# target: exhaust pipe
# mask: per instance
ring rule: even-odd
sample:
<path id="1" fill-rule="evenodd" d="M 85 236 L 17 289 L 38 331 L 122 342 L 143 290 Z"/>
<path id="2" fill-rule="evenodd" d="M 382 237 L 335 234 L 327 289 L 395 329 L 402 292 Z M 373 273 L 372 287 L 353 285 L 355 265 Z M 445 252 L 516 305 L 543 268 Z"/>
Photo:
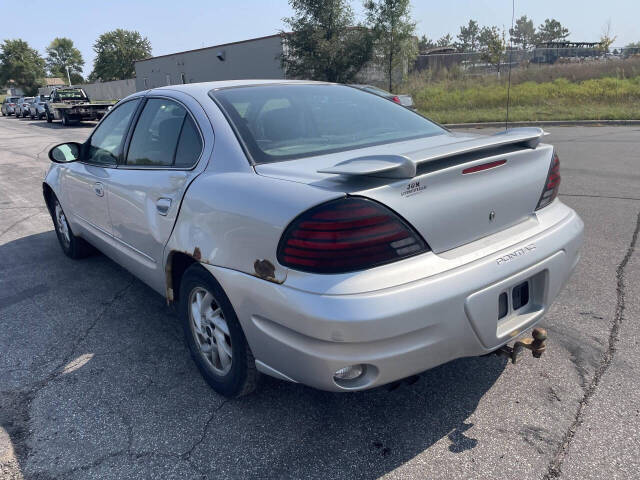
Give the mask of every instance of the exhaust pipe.
<path id="1" fill-rule="evenodd" d="M 547 330 L 538 327 L 533 329 L 531 337 L 524 338 L 516 341 L 513 347 L 506 345 L 495 351 L 496 354 L 500 356 L 504 356 L 511 360 L 512 364 L 516 364 L 520 355 L 524 349 L 530 350 L 534 358 L 540 358 L 546 349 Z"/>

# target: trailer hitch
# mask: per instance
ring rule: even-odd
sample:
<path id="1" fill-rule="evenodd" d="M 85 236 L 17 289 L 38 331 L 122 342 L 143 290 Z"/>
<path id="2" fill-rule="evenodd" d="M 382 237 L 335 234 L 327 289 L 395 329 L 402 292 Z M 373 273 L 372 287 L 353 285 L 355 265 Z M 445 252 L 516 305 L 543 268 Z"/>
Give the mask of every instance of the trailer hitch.
<path id="1" fill-rule="evenodd" d="M 507 345 L 505 345 L 494 352 L 500 356 L 504 356 L 511 360 L 512 364 L 516 364 L 520 355 L 524 349 L 530 350 L 534 358 L 540 358 L 546 349 L 546 345 L 547 333 L 545 329 L 541 328 L 534 328 L 532 332 L 532 337 L 523 338 L 515 342 L 512 348 Z"/>

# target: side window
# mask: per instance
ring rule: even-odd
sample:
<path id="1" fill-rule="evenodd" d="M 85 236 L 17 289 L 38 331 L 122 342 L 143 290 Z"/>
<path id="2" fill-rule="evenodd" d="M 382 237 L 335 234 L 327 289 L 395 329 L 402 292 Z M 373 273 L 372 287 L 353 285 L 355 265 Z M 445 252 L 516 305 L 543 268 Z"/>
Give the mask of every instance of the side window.
<path id="1" fill-rule="evenodd" d="M 193 165 L 199 156 L 201 148 L 200 138 L 196 128 L 184 107 L 171 100 L 153 98 L 148 100 L 134 130 L 127 155 L 127 165 L 159 167 L 167 167 L 175 165 L 181 167 L 187 167 Z"/>
<path id="2" fill-rule="evenodd" d="M 121 151 L 123 140 L 127 132 L 128 127 L 132 117 L 140 101 L 136 99 L 125 103 L 112 110 L 98 126 L 92 135 L 89 141 L 89 151 L 87 157 L 87 162 L 105 165 L 112 165 L 117 162 L 117 158 Z"/>
<path id="3" fill-rule="evenodd" d="M 190 116 L 187 115 L 184 122 L 176 150 L 174 165 L 177 167 L 190 168 L 196 163 L 202 151 L 202 143 L 201 138 L 196 126 Z"/>

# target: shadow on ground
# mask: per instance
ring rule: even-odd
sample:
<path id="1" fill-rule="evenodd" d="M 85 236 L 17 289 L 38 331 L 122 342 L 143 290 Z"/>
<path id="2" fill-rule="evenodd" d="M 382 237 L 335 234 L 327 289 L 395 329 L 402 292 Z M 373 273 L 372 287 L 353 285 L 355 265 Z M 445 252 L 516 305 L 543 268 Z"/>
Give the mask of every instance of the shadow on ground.
<path id="1" fill-rule="evenodd" d="M 506 363 L 495 356 L 458 360 L 422 374 L 414 385 L 404 384 L 392 391 L 382 387 L 368 392 L 341 394 L 329 393 L 264 377 L 257 393 L 238 400 L 225 400 L 207 388 L 190 359 L 176 318 L 161 297 L 101 254 L 77 262 L 62 256 L 53 231 L 25 237 L 0 246 L 0 346 L 2 350 L 0 392 L 2 427 L 8 432 L 24 478 L 136 478 L 152 474 L 164 479 L 200 476 L 256 478 L 376 478 L 398 467 L 440 440 L 453 453 L 475 448 L 477 441 L 465 433 L 473 424 L 468 420 L 481 399 L 501 375 Z"/>

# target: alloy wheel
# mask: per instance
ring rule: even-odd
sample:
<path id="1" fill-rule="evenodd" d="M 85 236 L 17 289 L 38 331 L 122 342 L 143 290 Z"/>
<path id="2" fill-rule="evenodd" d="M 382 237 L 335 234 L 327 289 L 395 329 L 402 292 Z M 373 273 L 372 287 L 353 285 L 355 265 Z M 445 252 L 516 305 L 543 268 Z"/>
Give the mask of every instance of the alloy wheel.
<path id="1" fill-rule="evenodd" d="M 223 376 L 230 371 L 232 364 L 232 353 L 231 340 L 228 326 L 219 303 L 209 291 L 202 287 L 196 287 L 191 292 L 189 298 L 189 317 L 191 330 L 201 355 L 205 360 L 207 365 L 216 375 Z"/>
<path id="2" fill-rule="evenodd" d="M 66 217 L 59 203 L 56 200 L 55 207 L 56 228 L 58 231 L 62 239 L 66 246 L 69 246 L 71 242 L 70 231 L 67 221 Z"/>

